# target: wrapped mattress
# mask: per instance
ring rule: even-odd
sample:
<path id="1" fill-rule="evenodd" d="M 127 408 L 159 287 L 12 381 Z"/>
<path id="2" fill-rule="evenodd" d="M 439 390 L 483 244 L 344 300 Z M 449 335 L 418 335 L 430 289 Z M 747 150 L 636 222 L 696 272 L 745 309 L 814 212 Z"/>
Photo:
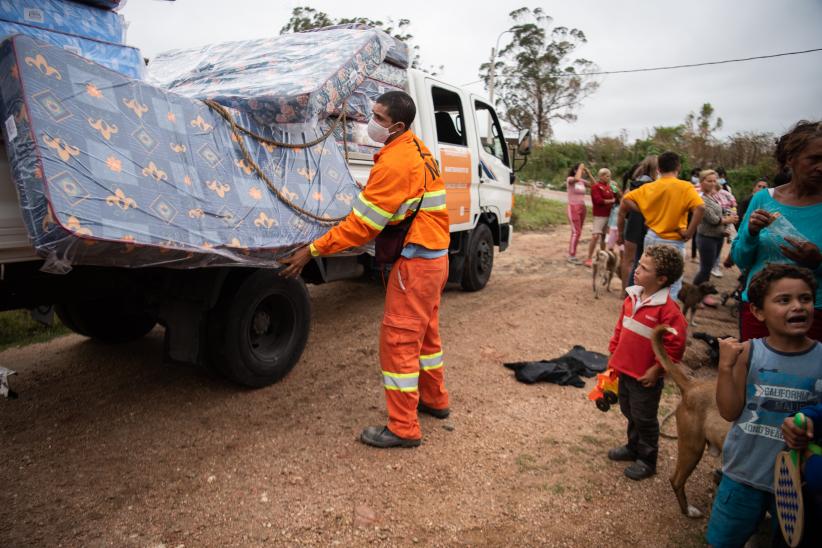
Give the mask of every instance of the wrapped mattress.
<path id="1" fill-rule="evenodd" d="M 405 90 L 407 86 L 407 74 L 405 70 L 386 63 L 381 63 L 372 74 L 351 92 L 346 102 L 346 115 L 355 121 L 367 122 L 371 117 L 372 108 L 378 97 L 387 91 Z M 343 110 L 341 106 L 335 109 L 328 115 L 335 116 L 340 116 Z"/>
<path id="2" fill-rule="evenodd" d="M 261 126 L 249 112 L 226 111 L 239 124 L 277 143 L 318 142 L 307 148 L 292 148 L 266 143 L 235 132 L 226 120 L 206 104 L 131 79 L 44 42 L 18 35 L 0 44 L 0 108 L 7 151 L 24 218 L 33 245 L 51 271 L 67 270 L 73 264 L 192 267 L 219 264 L 275 265 L 275 259 L 323 234 L 334 222 L 347 214 L 358 191 L 333 138 L 324 139 L 319 125 Z M 267 175 L 268 183 L 259 177 L 255 164 Z"/>
<path id="3" fill-rule="evenodd" d="M 48 31 L 52 31 L 121 45 L 125 43 L 125 24 L 122 16 L 117 13 L 65 0 L 1 0 L 0 5 L 0 21 L 26 25 Z"/>
<path id="4" fill-rule="evenodd" d="M 140 78 L 144 76 L 145 68 L 142 56 L 138 49 L 120 44 L 87 38 L 72 34 L 50 30 L 17 22 L 12 22 L 0 19 L 0 40 L 16 34 L 23 34 L 54 45 L 81 56 L 132 78 Z M 88 8 L 101 13 L 110 13 L 94 8 Z"/>
<path id="5" fill-rule="evenodd" d="M 151 61 L 148 78 L 151 83 L 188 97 L 213 100 L 246 113 L 260 124 L 317 123 L 319 119 L 339 111 L 345 99 L 379 68 L 394 41 L 384 33 L 371 29 L 332 28 L 319 31 L 283 35 L 273 38 L 216 44 L 195 50 L 177 50 L 158 55 Z"/>
<path id="6" fill-rule="evenodd" d="M 385 34 L 391 41 L 390 46 L 384 58 L 385 62 L 404 69 L 410 67 L 409 58 L 409 50 L 407 45 L 396 37 Z M 326 27 L 318 29 L 313 29 L 306 32 L 323 32 L 336 29 L 363 30 L 370 30 L 373 28 L 361 23 L 350 23 Z"/>

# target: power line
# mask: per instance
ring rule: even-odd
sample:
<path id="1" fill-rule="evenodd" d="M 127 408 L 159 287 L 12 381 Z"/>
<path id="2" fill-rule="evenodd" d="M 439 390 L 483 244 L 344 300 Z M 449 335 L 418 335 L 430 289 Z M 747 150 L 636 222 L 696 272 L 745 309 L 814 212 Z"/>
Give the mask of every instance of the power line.
<path id="1" fill-rule="evenodd" d="M 697 67 L 733 63 L 795 55 L 805 54 L 809 53 L 822 51 L 822 48 L 816 48 L 807 50 L 782 53 L 752 57 L 697 63 L 647 68 L 632 69 L 612 71 L 586 72 L 576 73 L 558 73 L 557 76 L 591 76 L 647 72 Z M 484 81 L 481 79 L 462 85 L 465 86 L 471 85 Z M 499 76 L 496 78 L 508 78 L 505 76 Z"/>

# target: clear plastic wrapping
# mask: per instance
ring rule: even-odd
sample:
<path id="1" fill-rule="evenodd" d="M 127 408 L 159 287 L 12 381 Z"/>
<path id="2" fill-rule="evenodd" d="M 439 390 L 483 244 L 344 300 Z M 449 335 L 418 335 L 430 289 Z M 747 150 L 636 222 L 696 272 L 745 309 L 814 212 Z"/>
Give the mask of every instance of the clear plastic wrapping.
<path id="1" fill-rule="evenodd" d="M 795 248 L 788 240 L 792 240 L 798 243 L 809 241 L 809 239 L 804 235 L 783 215 L 778 213 L 771 213 L 772 217 L 771 223 L 760 232 L 760 248 L 765 255 L 765 261 L 781 263 L 789 262 L 781 250 L 783 246 L 789 249 Z"/>
<path id="2" fill-rule="evenodd" d="M 282 35 L 272 38 L 216 44 L 193 50 L 176 50 L 158 55 L 150 62 L 148 79 L 150 83 L 191 98 L 210 99 L 249 114 L 259 124 L 313 123 L 340 110 L 344 101 L 372 74 L 376 72 L 394 41 L 384 33 L 371 29 L 330 28 L 320 31 Z"/>

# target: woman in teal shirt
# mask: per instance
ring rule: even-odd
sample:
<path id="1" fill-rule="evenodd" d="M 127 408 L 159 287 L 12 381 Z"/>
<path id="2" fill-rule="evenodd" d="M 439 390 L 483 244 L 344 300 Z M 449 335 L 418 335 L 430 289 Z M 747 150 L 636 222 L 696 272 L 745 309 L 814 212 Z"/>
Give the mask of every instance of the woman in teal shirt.
<path id="1" fill-rule="evenodd" d="M 741 341 L 768 336 L 766 326 L 752 315 L 747 296 L 748 284 L 753 276 L 771 262 L 794 263 L 812 270 L 819 285 L 815 298 L 814 322 L 808 336 L 822 342 L 822 253 L 819 248 L 822 243 L 822 122 L 800 121 L 793 129 L 779 139 L 775 154 L 781 169 L 790 171 L 791 179 L 787 184 L 757 193 L 753 196 L 732 249 L 732 257 L 736 265 L 748 274 L 739 317 Z"/>

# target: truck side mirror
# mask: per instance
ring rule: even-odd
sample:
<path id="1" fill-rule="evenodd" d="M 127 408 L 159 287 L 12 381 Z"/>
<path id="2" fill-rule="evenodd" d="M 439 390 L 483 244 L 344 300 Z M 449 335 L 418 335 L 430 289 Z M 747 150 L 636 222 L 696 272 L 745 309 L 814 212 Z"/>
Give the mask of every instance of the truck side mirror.
<path id="1" fill-rule="evenodd" d="M 521 156 L 528 156 L 531 152 L 532 143 L 531 138 L 531 129 L 522 129 L 519 133 L 518 139 L 517 150 L 517 154 Z"/>

